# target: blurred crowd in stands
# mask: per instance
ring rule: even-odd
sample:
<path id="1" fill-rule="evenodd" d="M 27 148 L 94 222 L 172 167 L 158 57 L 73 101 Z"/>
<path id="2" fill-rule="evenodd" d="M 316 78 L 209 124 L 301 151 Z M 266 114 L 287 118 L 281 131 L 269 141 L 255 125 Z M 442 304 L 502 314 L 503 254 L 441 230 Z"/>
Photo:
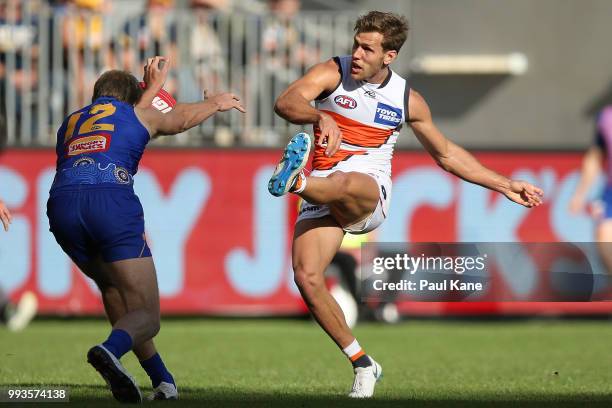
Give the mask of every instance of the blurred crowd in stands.
<path id="1" fill-rule="evenodd" d="M 205 88 L 210 92 L 231 91 L 241 95 L 249 112 L 244 118 L 228 114 L 190 134 L 179 137 L 182 143 L 190 145 L 276 145 L 286 136 L 280 129 L 287 126 L 280 118 L 275 117 L 272 108 L 274 99 L 282 89 L 320 59 L 330 57 L 338 47 L 350 47 L 350 42 L 335 37 L 334 32 L 345 32 L 350 41 L 350 25 L 346 24 L 336 29 L 332 21 L 323 21 L 327 16 L 304 17 L 300 11 L 300 0 L 237 1 L 225 0 L 150 0 L 138 1 L 116 0 L 0 0 L 0 134 L 12 145 L 52 145 L 54 137 L 53 132 L 66 114 L 88 103 L 96 78 L 107 69 L 126 69 L 140 77 L 146 58 L 156 55 L 169 56 L 172 62 L 171 76 L 165 88 L 180 101 L 196 101 Z"/>

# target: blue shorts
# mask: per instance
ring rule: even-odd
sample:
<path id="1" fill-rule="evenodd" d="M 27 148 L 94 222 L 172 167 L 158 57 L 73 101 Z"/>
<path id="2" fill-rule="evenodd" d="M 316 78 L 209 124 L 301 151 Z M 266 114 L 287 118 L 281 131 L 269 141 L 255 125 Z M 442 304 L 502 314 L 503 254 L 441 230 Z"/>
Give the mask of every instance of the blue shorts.
<path id="1" fill-rule="evenodd" d="M 600 201 L 603 206 L 603 218 L 606 219 L 612 219 L 612 186 L 606 186 L 601 198 Z"/>
<path id="2" fill-rule="evenodd" d="M 106 185 L 82 185 L 74 188 L 52 191 L 47 204 L 47 215 L 49 219 L 50 229 L 58 243 L 67 255 L 76 263 L 85 263 L 101 255 L 104 262 L 112 262 L 127 259 L 150 257 L 151 253 L 145 238 L 144 215 L 140 202 L 130 186 Z"/>

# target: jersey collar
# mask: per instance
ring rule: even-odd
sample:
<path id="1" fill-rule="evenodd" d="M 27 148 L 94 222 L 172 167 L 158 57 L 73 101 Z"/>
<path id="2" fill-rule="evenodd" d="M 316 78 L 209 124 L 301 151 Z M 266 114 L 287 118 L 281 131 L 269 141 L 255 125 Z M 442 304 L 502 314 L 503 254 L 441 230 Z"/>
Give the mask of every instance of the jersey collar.
<path id="1" fill-rule="evenodd" d="M 388 71 L 387 75 L 383 82 L 379 84 L 380 85 L 376 88 L 373 88 L 373 87 L 370 89 L 381 89 L 385 87 L 389 82 L 391 78 L 393 73 L 391 69 L 388 67 L 387 66 Z M 373 84 L 366 81 L 362 81 L 363 83 L 372 86 L 377 84 Z"/>

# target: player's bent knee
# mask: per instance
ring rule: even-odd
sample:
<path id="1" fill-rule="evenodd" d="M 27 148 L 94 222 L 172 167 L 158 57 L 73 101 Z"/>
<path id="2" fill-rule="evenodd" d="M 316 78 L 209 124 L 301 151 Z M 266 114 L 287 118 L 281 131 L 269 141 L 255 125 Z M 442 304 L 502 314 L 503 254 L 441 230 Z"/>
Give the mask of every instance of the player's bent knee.
<path id="1" fill-rule="evenodd" d="M 350 178 L 347 173 L 340 171 L 335 172 L 326 177 L 334 182 L 335 190 L 338 196 L 342 197 L 346 196 L 349 191 Z"/>
<path id="2" fill-rule="evenodd" d="M 121 293 L 121 296 L 124 298 L 128 312 L 137 310 L 142 309 L 150 313 L 159 315 L 159 302 L 157 296 L 153 296 L 153 294 L 140 290 L 126 290 L 123 288 L 118 288 Z"/>
<path id="3" fill-rule="evenodd" d="M 160 315 L 159 308 L 151 310 L 152 309 L 147 309 L 147 314 L 149 318 L 149 324 L 151 328 L 155 333 L 156 334 L 159 332 L 160 328 Z"/>
<path id="4" fill-rule="evenodd" d="M 156 316 L 152 316 L 151 325 L 151 333 L 152 331 L 151 337 L 155 337 L 159 332 L 161 328 L 161 326 L 159 316 L 155 317 Z"/>
<path id="5" fill-rule="evenodd" d="M 323 274 L 318 272 L 313 268 L 306 267 L 302 266 L 294 266 L 294 280 L 297 286 L 303 291 L 310 292 L 324 287 L 324 279 Z"/>
<path id="6" fill-rule="evenodd" d="M 105 299 L 107 299 L 111 301 L 115 301 L 121 303 L 123 306 L 123 300 L 120 292 L 116 287 L 112 286 L 100 286 L 99 284 L 99 287 L 100 291 L 104 298 Z"/>
<path id="7" fill-rule="evenodd" d="M 364 190 L 365 186 L 363 180 L 364 175 L 351 172 L 346 173 L 341 171 L 337 171 L 329 175 L 328 178 L 334 180 L 334 190 L 337 196 L 337 201 L 344 203 L 354 203 L 356 199 L 363 200 L 363 198 L 372 195 L 373 199 L 378 200 L 378 189 L 373 179 L 372 180 L 374 187 L 374 191 L 371 195 L 369 190 Z M 371 176 L 364 176 L 369 178 Z"/>
<path id="8" fill-rule="evenodd" d="M 145 338 L 152 338 L 156 336 L 159 332 L 161 327 L 159 315 L 154 313 L 151 313 L 145 310 L 142 310 L 142 315 L 138 315 L 144 325 L 144 329 L 146 333 Z"/>

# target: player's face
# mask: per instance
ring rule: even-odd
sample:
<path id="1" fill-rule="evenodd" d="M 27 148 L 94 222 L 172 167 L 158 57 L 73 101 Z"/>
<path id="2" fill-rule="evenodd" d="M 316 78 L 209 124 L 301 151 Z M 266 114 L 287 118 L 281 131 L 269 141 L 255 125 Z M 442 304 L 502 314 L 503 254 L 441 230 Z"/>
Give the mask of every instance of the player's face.
<path id="1" fill-rule="evenodd" d="M 376 32 L 363 32 L 355 35 L 352 51 L 351 77 L 355 80 L 368 80 L 377 76 L 397 55 L 397 51 L 384 51 L 382 46 L 383 34 Z"/>

